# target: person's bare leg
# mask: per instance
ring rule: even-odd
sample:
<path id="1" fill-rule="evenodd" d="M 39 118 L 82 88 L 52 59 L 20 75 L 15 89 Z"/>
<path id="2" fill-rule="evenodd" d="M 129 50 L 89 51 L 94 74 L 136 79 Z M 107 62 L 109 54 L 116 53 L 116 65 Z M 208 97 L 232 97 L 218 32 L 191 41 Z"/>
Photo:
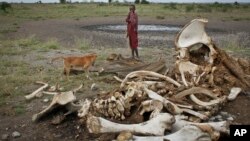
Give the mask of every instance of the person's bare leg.
<path id="1" fill-rule="evenodd" d="M 138 49 L 137 48 L 133 49 L 135 50 L 136 56 L 139 60 L 139 56 Z"/>
<path id="2" fill-rule="evenodd" d="M 131 47 L 132 57 L 134 60 L 134 54 L 135 50 L 132 48 Z"/>

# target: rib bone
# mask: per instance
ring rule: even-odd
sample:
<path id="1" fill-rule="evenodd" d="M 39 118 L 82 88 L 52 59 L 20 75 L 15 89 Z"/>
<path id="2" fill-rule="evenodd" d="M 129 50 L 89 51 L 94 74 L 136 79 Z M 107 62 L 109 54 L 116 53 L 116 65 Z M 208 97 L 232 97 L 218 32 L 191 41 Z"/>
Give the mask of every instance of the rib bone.
<path id="1" fill-rule="evenodd" d="M 120 86 L 121 88 L 124 87 L 129 78 L 138 77 L 136 76 L 140 77 L 145 76 L 150 76 L 160 78 L 169 82 L 172 83 L 178 87 L 179 87 L 182 85 L 178 83 L 178 82 L 167 76 L 165 76 L 161 74 L 150 71 L 135 71 L 130 73 L 129 73 L 122 82 Z"/>
<path id="2" fill-rule="evenodd" d="M 25 96 L 26 99 L 29 100 L 39 95 L 41 91 L 42 91 L 49 86 L 48 83 L 44 83 L 44 82 L 37 81 L 36 83 L 41 84 L 43 84 L 43 86 L 39 88 L 35 91 L 30 94 Z"/>

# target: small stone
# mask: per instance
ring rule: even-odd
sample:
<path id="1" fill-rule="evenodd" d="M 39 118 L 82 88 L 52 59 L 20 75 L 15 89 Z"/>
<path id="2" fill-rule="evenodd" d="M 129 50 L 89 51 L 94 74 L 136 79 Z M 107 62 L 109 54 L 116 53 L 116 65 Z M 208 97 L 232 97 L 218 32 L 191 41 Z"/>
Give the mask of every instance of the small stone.
<path id="1" fill-rule="evenodd" d="M 227 120 L 232 121 L 235 119 L 232 117 L 228 117 Z"/>
<path id="2" fill-rule="evenodd" d="M 228 113 L 226 112 L 220 112 L 221 115 L 225 117 L 229 116 L 228 115 Z"/>
<path id="3" fill-rule="evenodd" d="M 220 115 L 218 115 L 214 118 L 218 119 L 222 119 L 222 116 Z"/>
<path id="4" fill-rule="evenodd" d="M 208 120 L 213 121 L 215 120 L 215 117 L 212 117 Z"/>
<path id="5" fill-rule="evenodd" d="M 42 101 L 46 103 L 49 102 L 49 99 L 46 98 Z"/>
<path id="6" fill-rule="evenodd" d="M 8 134 L 4 134 L 1 136 L 1 140 L 8 140 L 9 135 Z"/>
<path id="7" fill-rule="evenodd" d="M 12 133 L 12 135 L 15 139 L 16 138 L 20 137 L 21 135 L 19 132 L 15 131 Z"/>

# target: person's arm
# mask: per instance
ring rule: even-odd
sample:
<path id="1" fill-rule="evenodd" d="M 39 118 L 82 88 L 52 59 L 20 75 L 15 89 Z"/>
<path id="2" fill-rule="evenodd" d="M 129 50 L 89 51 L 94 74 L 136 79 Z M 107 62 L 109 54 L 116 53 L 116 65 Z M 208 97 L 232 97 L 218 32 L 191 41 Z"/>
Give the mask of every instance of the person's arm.
<path id="1" fill-rule="evenodd" d="M 130 11 L 127 16 L 126 21 L 128 24 L 130 21 Z"/>
<path id="2" fill-rule="evenodd" d="M 136 33 L 138 30 L 138 17 L 136 13 L 135 14 L 135 27 Z"/>

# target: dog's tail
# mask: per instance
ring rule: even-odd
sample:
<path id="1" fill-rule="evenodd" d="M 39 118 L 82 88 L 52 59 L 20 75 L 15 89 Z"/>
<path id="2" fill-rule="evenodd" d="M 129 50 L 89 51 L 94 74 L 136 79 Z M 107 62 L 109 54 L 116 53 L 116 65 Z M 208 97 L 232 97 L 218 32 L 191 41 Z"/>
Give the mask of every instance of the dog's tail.
<path id="1" fill-rule="evenodd" d="M 58 57 L 52 58 L 50 63 L 52 64 L 53 62 L 60 59 L 64 59 L 64 57 L 60 56 L 62 57 Z"/>

